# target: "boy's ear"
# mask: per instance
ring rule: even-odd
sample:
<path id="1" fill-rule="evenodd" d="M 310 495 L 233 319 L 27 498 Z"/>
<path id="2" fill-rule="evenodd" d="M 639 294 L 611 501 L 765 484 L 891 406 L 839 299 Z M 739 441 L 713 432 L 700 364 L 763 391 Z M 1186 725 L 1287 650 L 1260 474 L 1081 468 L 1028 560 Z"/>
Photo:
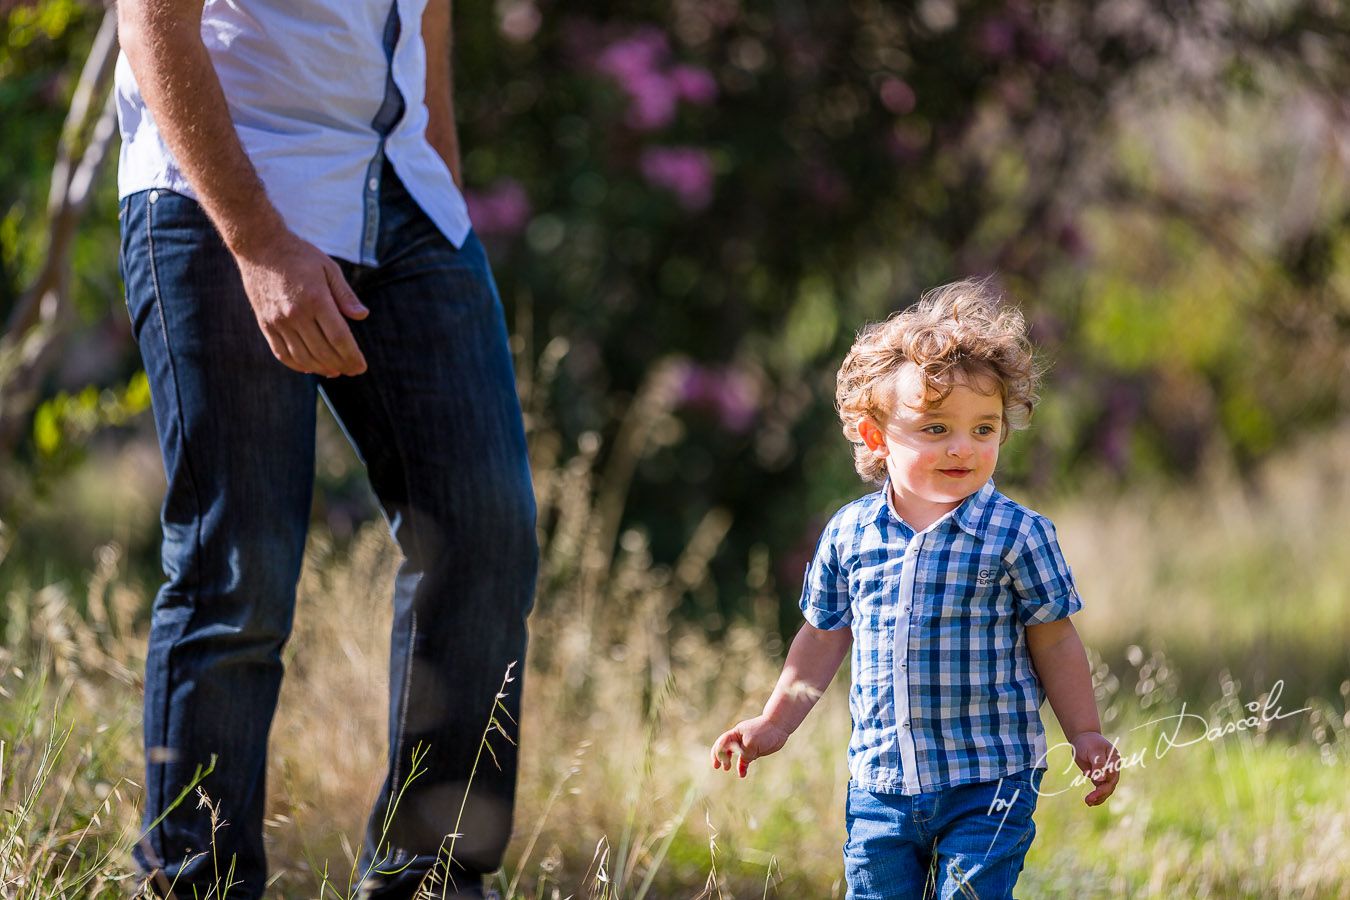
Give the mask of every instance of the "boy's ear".
<path id="1" fill-rule="evenodd" d="M 884 440 L 883 432 L 874 419 L 869 416 L 863 416 L 858 423 L 858 433 L 864 444 L 871 453 L 878 458 L 888 457 L 889 451 Z"/>

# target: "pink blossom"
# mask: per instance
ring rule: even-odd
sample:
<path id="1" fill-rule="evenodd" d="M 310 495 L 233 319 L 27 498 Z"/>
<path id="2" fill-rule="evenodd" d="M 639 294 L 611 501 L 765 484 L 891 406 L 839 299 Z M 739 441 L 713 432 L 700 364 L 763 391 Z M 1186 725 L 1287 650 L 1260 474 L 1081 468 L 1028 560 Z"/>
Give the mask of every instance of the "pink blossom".
<path id="1" fill-rule="evenodd" d="M 652 72 L 634 76 L 624 83 L 624 88 L 630 99 L 627 121 L 630 126 L 639 131 L 654 131 L 669 125 L 675 119 L 677 104 L 677 95 L 674 83 L 659 72 Z"/>
<path id="2" fill-rule="evenodd" d="M 481 235 L 489 236 L 512 237 L 520 233 L 530 219 L 531 206 L 524 187 L 514 179 L 503 177 L 482 191 L 466 190 L 464 196 L 469 209 L 470 218 L 476 231 Z"/>
<path id="3" fill-rule="evenodd" d="M 879 92 L 882 103 L 890 112 L 896 115 L 906 115 L 914 110 L 916 103 L 916 95 L 912 88 L 906 83 L 898 78 L 890 77 L 882 83 Z"/>
<path id="4" fill-rule="evenodd" d="M 597 70 L 611 76 L 622 85 L 628 80 L 650 75 L 666 64 L 670 54 L 669 42 L 665 34 L 657 28 L 647 27 L 639 29 L 629 36 L 610 44 L 602 51 L 595 64 Z"/>
<path id="5" fill-rule="evenodd" d="M 677 95 L 683 100 L 695 105 L 706 106 L 714 102 L 718 94 L 717 84 L 710 72 L 703 68 L 689 65 L 677 65 L 671 71 L 670 76 Z"/>
<path id="6" fill-rule="evenodd" d="M 712 415 L 723 428 L 734 433 L 743 434 L 753 426 L 761 404 L 761 392 L 758 380 L 749 373 L 734 366 L 708 366 L 690 361 L 679 367 L 677 378 L 677 401 L 680 406 Z"/>
<path id="7" fill-rule="evenodd" d="M 654 131 L 670 125 L 674 121 L 680 101 L 698 105 L 708 105 L 717 98 L 717 83 L 706 69 L 688 65 L 671 65 L 671 49 L 666 34 L 655 27 L 645 27 L 607 45 L 595 57 L 592 68 L 612 79 L 630 100 L 626 123 L 637 131 Z"/>
<path id="8" fill-rule="evenodd" d="M 695 147 L 682 146 L 678 147 L 651 147 L 644 150 L 640 158 L 639 167 L 644 178 L 653 185 L 671 191 L 686 210 L 695 211 L 706 208 L 712 200 L 714 176 L 710 157 L 706 151 Z"/>

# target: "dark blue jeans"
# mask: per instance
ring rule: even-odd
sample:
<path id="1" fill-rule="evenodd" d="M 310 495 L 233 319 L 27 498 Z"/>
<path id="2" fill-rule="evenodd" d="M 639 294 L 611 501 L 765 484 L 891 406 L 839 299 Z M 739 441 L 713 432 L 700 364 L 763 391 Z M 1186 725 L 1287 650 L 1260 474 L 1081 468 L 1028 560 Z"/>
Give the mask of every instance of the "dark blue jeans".
<path id="1" fill-rule="evenodd" d="M 1033 815 L 1044 770 L 1032 767 L 994 782 L 972 783 L 915 795 L 877 793 L 850 782 L 846 812 L 848 835 L 844 848 L 848 900 L 904 900 L 926 898 L 945 900 L 976 896 L 982 900 L 1009 900 L 1035 835 Z"/>
<path id="2" fill-rule="evenodd" d="M 147 372 L 168 485 L 162 512 L 164 584 L 154 603 L 146 668 L 144 731 L 147 760 L 145 825 L 160 817 L 200 767 L 217 758 L 204 786 L 227 824 L 216 833 L 213 862 L 209 818 L 190 796 L 153 829 L 135 854 L 143 869 L 161 871 L 179 897 L 203 896 L 232 862 L 236 881 L 230 898 L 260 898 L 267 872 L 262 838 L 267 742 L 282 676 L 281 650 L 291 631 L 294 603 L 311 507 L 317 395 L 321 390 L 356 448 L 405 559 L 395 584 L 386 780 L 369 820 L 361 866 L 398 874 L 375 874 L 364 885 L 372 897 L 409 897 L 453 830 L 478 749 L 508 666 L 516 663 L 504 704 L 517 720 L 537 561 L 534 500 L 503 312 L 482 246 L 473 235 L 458 250 L 431 224 L 387 165 L 382 176 L 377 267 L 341 263 L 344 273 L 371 315 L 350 325 L 369 366 L 364 375 L 327 380 L 290 370 L 274 359 L 250 309 L 235 263 L 197 202 L 167 191 L 142 192 L 122 201 L 122 263 L 130 313 Z M 477 892 L 481 874 L 497 869 L 510 835 L 517 769 L 517 748 L 500 738 L 492 743 L 497 763 L 477 767 L 454 851 L 456 883 Z M 418 745 L 427 751 L 413 780 L 411 758 Z M 386 829 L 386 812 L 394 796 L 398 803 Z"/>

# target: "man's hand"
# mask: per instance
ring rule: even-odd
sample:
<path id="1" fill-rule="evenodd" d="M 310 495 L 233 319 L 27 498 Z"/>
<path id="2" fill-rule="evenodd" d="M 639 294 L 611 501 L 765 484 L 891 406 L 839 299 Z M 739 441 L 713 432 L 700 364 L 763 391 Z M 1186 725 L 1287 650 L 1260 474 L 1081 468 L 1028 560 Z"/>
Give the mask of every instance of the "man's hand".
<path id="1" fill-rule="evenodd" d="M 258 323 L 276 359 L 293 370 L 330 377 L 359 375 L 366 370 L 366 362 L 344 317 L 363 320 L 369 313 L 347 284 L 337 264 L 318 248 L 288 231 L 279 240 L 263 242 L 255 249 L 235 253 L 244 286 Z"/>
<path id="2" fill-rule="evenodd" d="M 138 85 L 164 139 L 238 265 L 246 291 L 260 327 L 277 359 L 292 369 L 329 376 L 361 374 L 367 367 L 343 316 L 359 320 L 368 314 L 345 282 L 337 265 L 317 248 L 291 233 L 271 202 L 238 137 L 221 86 L 201 36 L 202 0 L 120 0 L 118 7 L 119 38 Z"/>
<path id="3" fill-rule="evenodd" d="M 712 747 L 713 768 L 731 770 L 733 753 L 739 754 L 738 770 L 741 778 L 746 777 L 750 762 L 778 751 L 784 746 L 790 733 L 764 716 L 760 715 L 743 721 L 721 735 Z"/>
<path id="4" fill-rule="evenodd" d="M 1113 743 L 1098 732 L 1083 732 L 1071 740 L 1075 755 L 1075 762 L 1082 772 L 1094 783 L 1095 789 L 1084 798 L 1087 806 L 1101 805 L 1114 791 L 1119 778 L 1120 758 Z"/>

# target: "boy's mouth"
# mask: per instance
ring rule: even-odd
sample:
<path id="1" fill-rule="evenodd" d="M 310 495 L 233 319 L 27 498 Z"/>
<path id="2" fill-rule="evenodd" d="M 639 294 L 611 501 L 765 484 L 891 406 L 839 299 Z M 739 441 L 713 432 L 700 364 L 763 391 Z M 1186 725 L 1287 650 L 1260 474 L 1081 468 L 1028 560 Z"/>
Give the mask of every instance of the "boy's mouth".
<path id="1" fill-rule="evenodd" d="M 969 468 L 945 468 L 938 470 L 943 474 L 955 478 L 960 478 L 969 475 L 973 470 Z"/>

